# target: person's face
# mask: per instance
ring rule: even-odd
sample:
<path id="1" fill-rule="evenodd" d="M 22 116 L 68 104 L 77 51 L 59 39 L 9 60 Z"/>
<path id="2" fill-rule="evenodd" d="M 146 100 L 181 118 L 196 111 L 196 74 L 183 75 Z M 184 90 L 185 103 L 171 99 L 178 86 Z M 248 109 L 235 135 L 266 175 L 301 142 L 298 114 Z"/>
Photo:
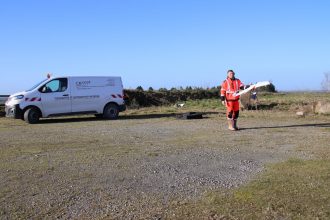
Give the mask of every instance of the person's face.
<path id="1" fill-rule="evenodd" d="M 234 72 L 230 72 L 227 74 L 230 79 L 233 79 L 235 75 L 235 73 Z"/>

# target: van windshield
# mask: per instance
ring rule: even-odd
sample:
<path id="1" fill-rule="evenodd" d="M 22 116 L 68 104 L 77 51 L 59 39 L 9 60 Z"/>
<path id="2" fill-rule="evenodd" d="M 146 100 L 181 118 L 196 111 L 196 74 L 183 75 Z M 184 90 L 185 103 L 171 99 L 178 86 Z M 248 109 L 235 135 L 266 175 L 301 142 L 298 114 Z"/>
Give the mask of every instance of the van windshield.
<path id="1" fill-rule="evenodd" d="M 43 83 L 48 80 L 48 78 L 43 80 L 42 81 L 35 85 L 31 88 L 25 91 L 32 91 L 33 90 Z"/>

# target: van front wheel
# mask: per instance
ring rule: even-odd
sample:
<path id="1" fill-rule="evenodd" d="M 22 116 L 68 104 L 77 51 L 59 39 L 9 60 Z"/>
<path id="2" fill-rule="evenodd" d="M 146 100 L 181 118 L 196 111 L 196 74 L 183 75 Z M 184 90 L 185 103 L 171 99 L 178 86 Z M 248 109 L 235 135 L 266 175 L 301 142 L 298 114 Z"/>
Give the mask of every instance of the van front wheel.
<path id="1" fill-rule="evenodd" d="M 38 109 L 34 108 L 31 108 L 27 109 L 24 113 L 24 119 L 27 123 L 32 124 L 38 123 L 40 118 L 40 111 L 39 113 Z"/>
<path id="2" fill-rule="evenodd" d="M 119 114 L 119 109 L 117 105 L 113 103 L 110 103 L 106 105 L 103 112 L 103 118 L 113 120 L 117 119 Z"/>

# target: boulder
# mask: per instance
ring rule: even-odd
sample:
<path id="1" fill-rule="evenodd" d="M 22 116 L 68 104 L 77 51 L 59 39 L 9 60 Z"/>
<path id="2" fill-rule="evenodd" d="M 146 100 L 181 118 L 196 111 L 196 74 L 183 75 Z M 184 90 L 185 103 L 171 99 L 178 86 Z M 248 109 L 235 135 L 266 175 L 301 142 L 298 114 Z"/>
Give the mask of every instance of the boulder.
<path id="1" fill-rule="evenodd" d="M 241 95 L 240 98 L 240 106 L 241 110 L 258 109 L 258 102 L 257 93 L 251 91 Z"/>
<path id="2" fill-rule="evenodd" d="M 320 114 L 330 114 L 330 102 L 324 102 L 320 101 L 316 103 L 315 108 L 315 113 Z"/>

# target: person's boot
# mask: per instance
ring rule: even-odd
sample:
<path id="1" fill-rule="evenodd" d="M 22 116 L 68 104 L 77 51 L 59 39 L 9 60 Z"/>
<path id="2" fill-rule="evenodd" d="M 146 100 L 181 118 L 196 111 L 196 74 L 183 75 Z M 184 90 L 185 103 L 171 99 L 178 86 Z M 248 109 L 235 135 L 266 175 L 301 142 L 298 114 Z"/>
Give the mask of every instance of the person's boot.
<path id="1" fill-rule="evenodd" d="M 233 121 L 235 120 L 229 119 L 228 120 L 228 129 L 232 131 L 235 131 L 235 128 L 233 126 Z"/>
<path id="2" fill-rule="evenodd" d="M 237 119 L 235 120 L 233 120 L 233 127 L 235 130 L 239 130 L 238 126 L 237 125 Z"/>

